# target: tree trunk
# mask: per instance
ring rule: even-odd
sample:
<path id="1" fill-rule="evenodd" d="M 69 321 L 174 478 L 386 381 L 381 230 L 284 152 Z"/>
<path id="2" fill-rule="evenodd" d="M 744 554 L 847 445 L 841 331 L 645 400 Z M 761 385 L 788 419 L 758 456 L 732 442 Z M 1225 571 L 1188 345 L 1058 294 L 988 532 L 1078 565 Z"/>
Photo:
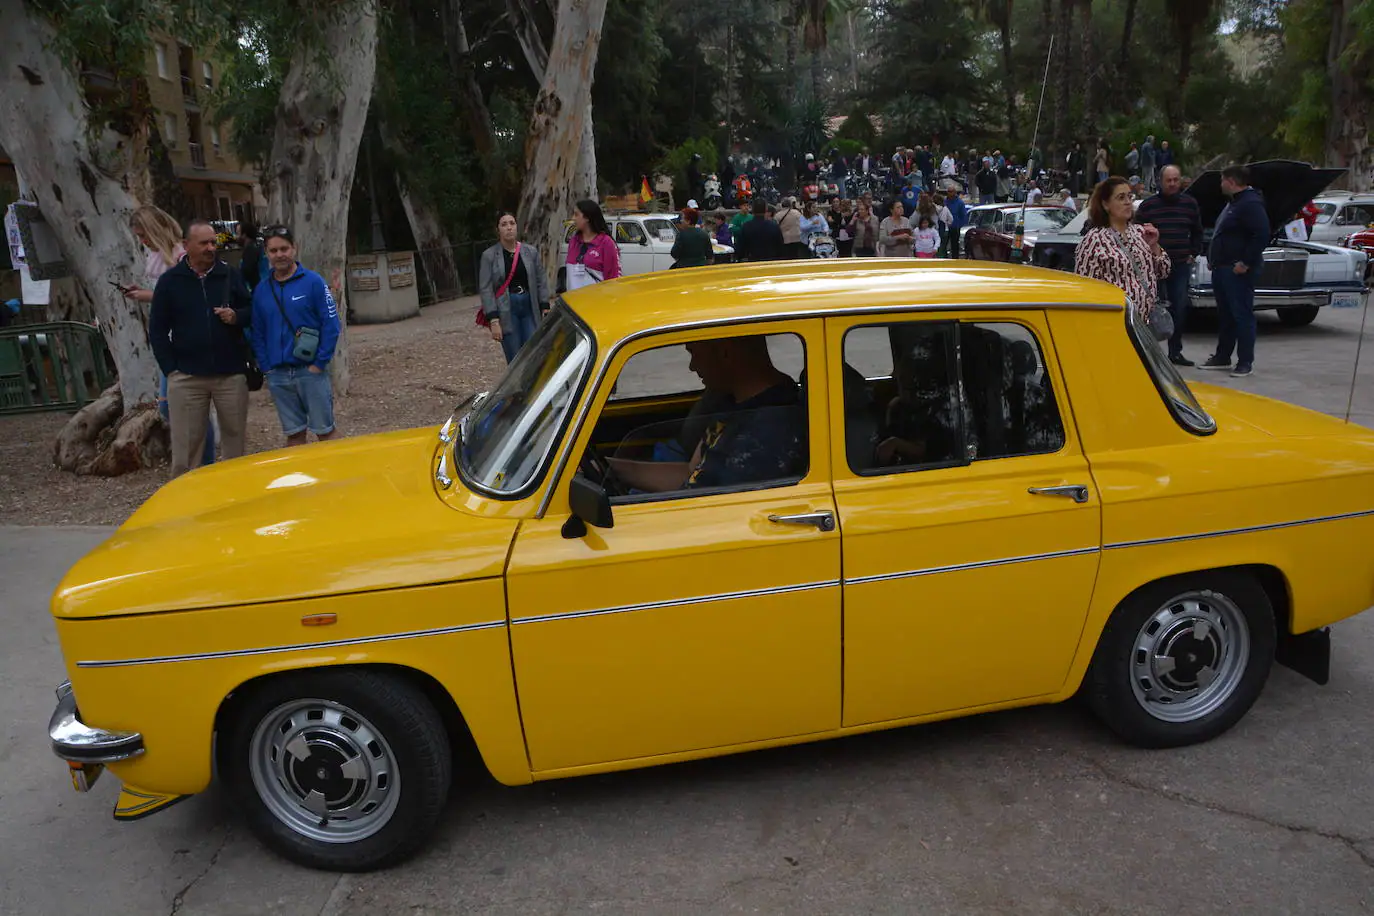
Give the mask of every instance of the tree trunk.
<path id="1" fill-rule="evenodd" d="M 785 99 L 789 107 L 795 106 L 797 98 L 796 88 L 797 84 L 796 64 L 797 50 L 797 0 L 785 0 L 785 5 L 782 22 L 785 42 L 785 64 L 784 77 L 786 81 Z"/>
<path id="2" fill-rule="evenodd" d="M 414 237 L 417 256 L 423 268 L 420 279 L 430 287 L 433 302 L 455 297 L 461 285 L 453 247 L 441 220 L 429 197 L 408 184 L 405 177 L 405 168 L 408 158 L 384 116 L 376 116 L 375 122 L 382 144 L 398 167 L 394 171 L 396 189 Z"/>
<path id="3" fill-rule="evenodd" d="M 997 0 L 1003 7 L 999 12 L 1001 16 L 999 25 L 1003 63 L 1003 79 L 1009 140 L 1015 145 L 1019 138 L 1016 113 L 1016 88 L 1012 57 L 1011 25 L 1012 7 L 1012 0 Z"/>
<path id="4" fill-rule="evenodd" d="M 126 411 L 118 384 L 105 390 L 100 397 L 78 411 L 60 432 L 54 444 L 53 459 L 57 467 L 83 475 L 112 477 L 168 461 L 170 451 L 166 428 L 154 405 L 145 404 Z"/>
<path id="5" fill-rule="evenodd" d="M 549 60 L 548 46 L 539 31 L 536 20 L 536 13 L 530 0 L 507 0 L 508 12 L 515 28 L 515 34 L 536 82 L 544 83 Z M 578 149 L 578 162 L 572 178 L 572 200 L 585 198 L 599 200 L 594 129 L 592 118 L 592 103 L 589 94 L 586 106 L 584 126 Z"/>
<path id="6" fill-rule="evenodd" d="M 1097 109 L 1095 78 L 1095 61 L 1092 22 L 1092 0 L 1082 0 L 1078 5 L 1080 17 L 1081 58 L 1082 110 L 1081 132 L 1082 136 L 1091 136 L 1097 133 Z"/>
<path id="7" fill-rule="evenodd" d="M 148 342 L 146 307 L 123 298 L 110 284 L 139 282 L 144 270 L 128 220 L 137 203 L 124 188 L 137 183 L 133 176 L 146 170 L 146 142 L 107 129 L 94 134 L 88 124 L 83 94 L 75 73 L 52 51 L 56 38 L 52 25 L 19 0 L 0 0 L 0 21 L 5 23 L 5 38 L 0 43 L 0 141 L 45 217 L 75 278 L 78 295 L 85 301 L 80 310 L 94 315 L 116 363 L 123 404 L 133 405 L 125 414 L 131 419 L 155 403 L 159 374 Z M 85 441 L 99 451 L 101 429 L 91 429 Z M 121 414 L 103 415 L 108 424 Z"/>
<path id="8" fill-rule="evenodd" d="M 301 263 L 323 276 L 338 305 L 340 323 L 346 323 L 344 268 L 346 259 L 349 202 L 357 158 L 374 82 L 377 45 L 377 19 L 372 0 L 360 0 L 346 10 L 328 13 L 319 46 L 303 46 L 293 55 L 277 104 L 276 127 L 264 191 L 268 199 L 268 224 L 279 223 L 292 228 Z M 347 335 L 341 332 L 331 368 L 335 389 L 345 395 L 349 385 Z"/>
<path id="9" fill-rule="evenodd" d="M 1056 36 L 1055 45 L 1058 50 L 1058 58 L 1052 70 L 1055 75 L 1056 94 L 1054 106 L 1053 129 L 1054 145 L 1061 161 L 1073 144 L 1073 132 L 1070 122 L 1071 75 L 1070 60 L 1070 26 L 1073 0 L 1059 0 L 1055 31 Z"/>
<path id="10" fill-rule="evenodd" d="M 850 60 L 852 75 L 852 89 L 857 94 L 859 90 L 859 53 L 857 43 L 853 9 L 849 8 L 846 12 L 846 18 L 849 42 Z M 1047 4 L 1053 0 L 1046 0 Z"/>
<path id="11" fill-rule="evenodd" d="M 494 180 L 495 136 L 491 115 L 481 88 L 477 81 L 471 58 L 471 50 L 462 16 L 462 0 L 449 0 L 442 10 L 450 58 L 450 68 L 458 80 L 458 98 L 475 146 L 482 159 L 488 180 Z"/>
<path id="12" fill-rule="evenodd" d="M 1131 91 L 1127 84 L 1130 57 L 1131 41 L 1138 0 L 1126 0 L 1123 29 L 1117 64 L 1118 77 L 1117 82 L 1118 90 L 1122 97 L 1122 102 L 1130 102 Z"/>
<path id="13" fill-rule="evenodd" d="M 560 0 L 553 39 L 541 88 L 535 102 L 528 130 L 525 150 L 526 172 L 520 197 L 519 221 L 537 246 L 549 280 L 553 280 L 563 221 L 573 202 L 572 188 L 578 163 L 578 153 L 586 134 L 586 123 L 607 0 Z"/>
<path id="14" fill-rule="evenodd" d="M 1327 67 L 1331 96 L 1325 142 L 1326 165 L 1347 168 L 1346 183 L 1349 191 L 1368 192 L 1374 179 L 1374 149 L 1369 140 L 1371 127 L 1370 66 L 1365 57 L 1343 62 L 1350 45 L 1356 38 L 1356 26 L 1352 19 L 1356 0 L 1332 0 L 1331 15 L 1331 35 L 1328 46 Z"/>

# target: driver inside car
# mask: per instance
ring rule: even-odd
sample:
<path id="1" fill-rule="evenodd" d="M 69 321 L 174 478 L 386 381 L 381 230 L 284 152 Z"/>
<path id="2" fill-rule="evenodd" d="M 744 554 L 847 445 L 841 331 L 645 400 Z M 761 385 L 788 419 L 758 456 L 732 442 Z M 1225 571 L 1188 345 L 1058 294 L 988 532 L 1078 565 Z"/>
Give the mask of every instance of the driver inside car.
<path id="1" fill-rule="evenodd" d="M 634 490 L 655 493 L 689 489 L 728 487 L 801 475 L 807 466 L 805 409 L 797 383 L 772 365 L 765 336 L 750 336 L 691 342 L 685 346 L 691 357 L 690 369 L 702 379 L 707 398 L 720 402 L 716 412 L 704 418 L 704 426 L 689 460 L 648 462 L 615 458 L 609 459 L 612 470 L 624 485 Z"/>

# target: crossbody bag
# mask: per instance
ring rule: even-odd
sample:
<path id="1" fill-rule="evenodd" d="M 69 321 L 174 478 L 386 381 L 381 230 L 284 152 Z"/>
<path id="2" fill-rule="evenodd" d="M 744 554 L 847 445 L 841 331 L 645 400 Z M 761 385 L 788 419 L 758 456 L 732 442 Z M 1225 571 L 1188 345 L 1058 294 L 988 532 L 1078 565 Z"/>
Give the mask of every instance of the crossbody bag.
<path id="1" fill-rule="evenodd" d="M 517 247 L 513 255 L 511 267 L 503 283 L 495 292 L 495 297 L 498 301 L 507 291 L 512 281 L 519 264 L 520 256 L 523 245 L 517 241 Z M 487 317 L 483 306 L 479 305 L 476 312 L 476 324 L 483 327 L 489 327 L 492 321 Z"/>
<path id="2" fill-rule="evenodd" d="M 294 340 L 292 351 L 292 357 L 301 362 L 309 364 L 314 362 L 318 350 L 321 334 L 319 329 L 302 326 L 296 328 L 287 315 L 279 289 L 282 285 L 273 278 L 269 278 L 270 289 L 284 321 L 292 331 Z"/>
<path id="3" fill-rule="evenodd" d="M 259 391 L 264 385 L 264 375 L 258 363 L 247 334 L 240 328 L 239 333 L 244 362 L 243 374 L 249 391 Z M 230 292 L 232 280 L 232 270 L 226 278 L 221 308 L 229 308 Z"/>
<path id="4" fill-rule="evenodd" d="M 1162 303 L 1158 297 L 1158 280 L 1153 283 L 1147 282 L 1147 275 L 1142 272 L 1129 246 L 1123 241 L 1121 234 L 1112 229 L 1108 229 L 1121 252 L 1126 259 L 1141 286 L 1148 292 L 1153 289 L 1156 293 L 1151 309 L 1147 316 L 1147 322 L 1156 339 L 1162 341 L 1172 337 L 1175 327 L 1172 315 L 1166 303 Z M 1128 303 L 1128 307 L 1134 307 L 1133 303 Z"/>

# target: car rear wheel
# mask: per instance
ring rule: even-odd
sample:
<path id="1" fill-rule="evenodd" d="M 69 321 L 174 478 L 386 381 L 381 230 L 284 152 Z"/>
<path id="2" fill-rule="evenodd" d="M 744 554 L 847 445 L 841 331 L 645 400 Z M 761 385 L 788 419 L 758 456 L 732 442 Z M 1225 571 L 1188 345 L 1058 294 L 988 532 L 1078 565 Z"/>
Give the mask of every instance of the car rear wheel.
<path id="1" fill-rule="evenodd" d="M 267 846 L 300 865 L 338 871 L 364 871 L 388 866 L 406 859 L 423 845 L 444 807 L 450 782 L 450 747 L 441 718 L 422 692 L 397 677 L 367 671 L 340 669 L 291 674 L 250 689 L 238 705 L 224 736 L 227 745 L 223 763 L 226 780 L 251 829 Z"/>
<path id="2" fill-rule="evenodd" d="M 1087 700 L 1098 716 L 1124 740 L 1141 747 L 1171 747 L 1203 742 L 1221 735 L 1242 718 L 1260 694 L 1272 666 L 1276 637 L 1273 608 L 1265 591 L 1252 579 L 1239 573 L 1218 571 L 1171 578 L 1140 589 L 1116 608 L 1103 631 L 1087 677 Z"/>
<path id="3" fill-rule="evenodd" d="M 1279 318 L 1284 325 L 1292 327 L 1299 327 L 1311 324 L 1319 314 L 1320 308 L 1316 306 L 1295 306 L 1276 310 Z"/>

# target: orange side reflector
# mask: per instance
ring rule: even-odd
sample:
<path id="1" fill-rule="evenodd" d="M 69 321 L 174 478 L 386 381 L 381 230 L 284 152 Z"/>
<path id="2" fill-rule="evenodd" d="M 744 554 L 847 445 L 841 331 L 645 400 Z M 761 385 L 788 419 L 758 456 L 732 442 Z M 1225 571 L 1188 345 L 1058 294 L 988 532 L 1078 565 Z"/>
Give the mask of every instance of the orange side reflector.
<path id="1" fill-rule="evenodd" d="M 334 613 L 322 613 L 320 614 L 308 615 L 301 617 L 301 624 L 308 627 L 315 626 L 325 626 L 335 624 L 338 616 Z"/>

